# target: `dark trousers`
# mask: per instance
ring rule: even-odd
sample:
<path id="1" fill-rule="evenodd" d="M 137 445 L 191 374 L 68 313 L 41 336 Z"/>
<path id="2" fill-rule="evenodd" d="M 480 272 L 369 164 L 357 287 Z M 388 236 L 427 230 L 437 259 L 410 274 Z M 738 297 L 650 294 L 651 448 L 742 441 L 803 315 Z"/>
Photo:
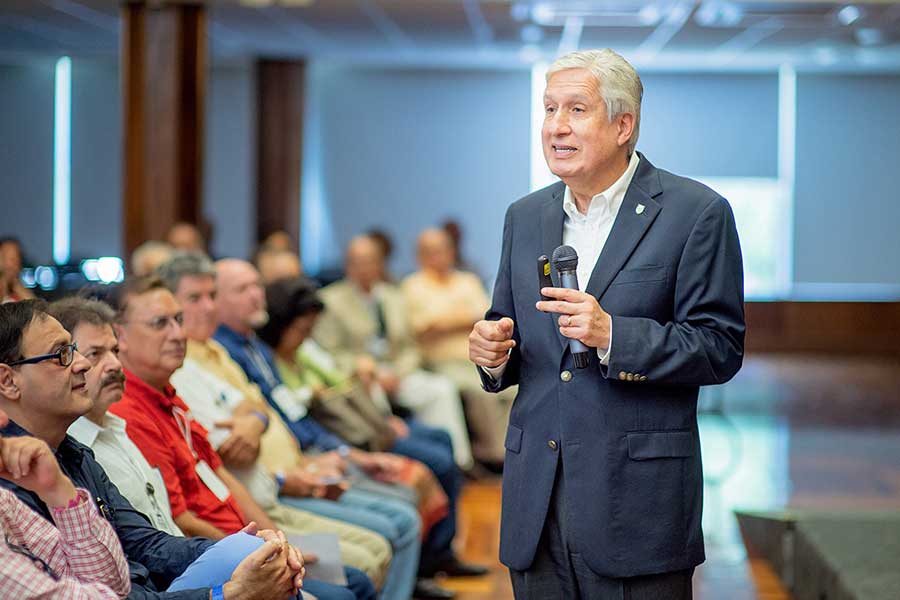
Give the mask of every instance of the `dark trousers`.
<path id="1" fill-rule="evenodd" d="M 509 570 L 516 600 L 690 600 L 692 596 L 692 584 L 693 568 L 669 573 L 628 578 L 609 578 L 594 573 L 585 562 L 577 549 L 572 549 L 565 535 L 567 518 L 565 507 L 565 486 L 561 463 L 558 468 L 547 516 L 534 560 L 529 569 L 525 571 Z"/>

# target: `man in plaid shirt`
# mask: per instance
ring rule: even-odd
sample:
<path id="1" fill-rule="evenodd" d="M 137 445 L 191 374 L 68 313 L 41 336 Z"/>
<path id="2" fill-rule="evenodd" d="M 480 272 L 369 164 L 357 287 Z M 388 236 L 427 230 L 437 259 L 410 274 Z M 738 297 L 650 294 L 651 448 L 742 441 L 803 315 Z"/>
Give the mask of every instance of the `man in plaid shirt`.
<path id="1" fill-rule="evenodd" d="M 73 421 L 91 408 L 92 402 L 85 394 L 85 372 L 91 368 L 60 323 L 47 314 L 47 304 L 39 299 L 0 305 L 0 407 L 6 415 L 0 426 L 2 446 L 14 449 L 34 438 L 51 448 L 59 469 L 74 485 L 87 491 L 103 519 L 111 525 L 127 560 L 131 586 L 128 598 L 136 600 L 222 600 L 285 599 L 294 595 L 297 576 L 302 576 L 302 563 L 274 539 L 245 556 L 226 582 L 210 587 L 171 592 L 162 592 L 193 565 L 215 542 L 204 538 L 186 539 L 169 535 L 152 528 L 148 520 L 122 497 L 88 449 L 66 435 L 66 430 Z M 57 518 L 58 497 L 47 498 L 20 480 L 24 467 L 21 450 L 2 459 L 12 470 L 10 480 L 0 471 L 0 487 L 12 493 L 50 527 Z M 25 546 L 13 535 L 3 548 L 34 563 L 52 580 L 61 563 L 47 563 L 37 552 L 46 542 Z M 11 574 L 19 581 L 26 579 L 18 566 Z M 5 553 L 1 562 L 5 575 L 8 562 Z M 38 481 L 46 481 L 39 471 L 35 471 Z M 5 598 L 8 586 L 0 586 Z M 352 595 L 348 590 L 331 586 L 340 591 Z M 59 568 L 68 576 L 73 572 Z M 84 544 L 83 536 L 74 538 Z M 322 599 L 329 597 L 315 592 Z"/>
<path id="2" fill-rule="evenodd" d="M 57 528 L 31 510 L 7 490 L 0 488 L 0 532 L 4 533 L 5 543 L 0 546 L 0 587 L 5 595 L 22 599 L 48 597 L 61 600 L 121 598 L 131 590 L 128 566 L 114 531 L 107 521 L 100 516 L 85 489 L 76 489 L 70 479 L 63 474 L 52 452 L 45 442 L 31 437 L 0 439 L 0 476 L 38 495 L 49 508 Z M 0 409 L 0 428 L 7 426 L 8 416 Z"/>

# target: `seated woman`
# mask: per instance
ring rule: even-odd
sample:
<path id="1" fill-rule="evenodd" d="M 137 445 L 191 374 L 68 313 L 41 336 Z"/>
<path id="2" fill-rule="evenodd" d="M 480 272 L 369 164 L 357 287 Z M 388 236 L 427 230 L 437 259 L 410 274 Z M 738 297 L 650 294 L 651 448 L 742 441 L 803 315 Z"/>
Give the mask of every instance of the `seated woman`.
<path id="1" fill-rule="evenodd" d="M 269 321 L 257 334 L 275 350 L 275 361 L 284 384 L 295 391 L 294 399 L 307 401 L 306 408 L 320 423 L 357 447 L 373 451 L 391 451 L 399 438 L 407 437 L 411 432 L 404 422 L 391 414 L 386 401 L 379 407 L 373 397 L 372 391 L 345 377 L 329 365 L 327 352 L 314 344 L 309 335 L 324 306 L 317 296 L 315 284 L 304 277 L 278 280 L 268 285 L 266 291 Z M 407 485 L 417 492 L 418 508 L 423 524 L 423 539 L 431 527 L 447 515 L 448 499 L 432 472 L 419 461 L 394 455 L 400 467 L 382 475 L 383 481 Z"/>

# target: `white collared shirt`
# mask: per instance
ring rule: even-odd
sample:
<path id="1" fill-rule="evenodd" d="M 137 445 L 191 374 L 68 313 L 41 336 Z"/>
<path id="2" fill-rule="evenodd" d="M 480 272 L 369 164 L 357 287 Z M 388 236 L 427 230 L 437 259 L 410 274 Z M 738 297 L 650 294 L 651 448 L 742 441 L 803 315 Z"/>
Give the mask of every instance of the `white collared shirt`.
<path id="1" fill-rule="evenodd" d="M 193 358 L 188 356 L 181 367 L 172 374 L 170 381 L 178 395 L 188 406 L 194 419 L 208 431 L 208 440 L 216 451 L 231 435 L 230 430 L 216 426 L 217 422 L 229 419 L 233 416 L 233 412 L 244 399 L 244 393 Z M 247 488 L 253 498 L 267 512 L 277 504 L 278 488 L 273 475 L 266 470 L 260 462 L 256 461 L 251 466 L 243 468 L 229 468 L 230 472 Z M 279 386 L 286 394 L 290 391 L 284 386 Z M 188 345 L 201 343 L 192 341 Z"/>
<path id="2" fill-rule="evenodd" d="M 583 214 L 578 211 L 573 194 L 567 185 L 563 198 L 564 220 L 562 242 L 574 248 L 579 258 L 576 272 L 580 292 L 585 290 L 601 253 L 607 241 L 620 208 L 640 161 L 637 152 L 633 152 L 625 171 L 609 188 L 593 197 L 588 207 L 587 214 Z M 610 331 L 610 348 L 596 348 L 601 364 L 605 365 L 609 362 L 612 344 L 612 336 Z M 486 373 L 496 380 L 500 378 L 505 369 L 506 363 L 495 368 L 482 367 Z"/>
<path id="3" fill-rule="evenodd" d="M 82 416 L 69 427 L 68 434 L 92 450 L 98 463 L 102 466 L 110 480 L 135 509 L 144 514 L 150 521 L 154 528 L 174 536 L 184 536 L 172 517 L 169 499 L 164 481 L 158 469 L 153 469 L 126 433 L 126 421 L 110 413 L 106 413 L 102 427 Z"/>

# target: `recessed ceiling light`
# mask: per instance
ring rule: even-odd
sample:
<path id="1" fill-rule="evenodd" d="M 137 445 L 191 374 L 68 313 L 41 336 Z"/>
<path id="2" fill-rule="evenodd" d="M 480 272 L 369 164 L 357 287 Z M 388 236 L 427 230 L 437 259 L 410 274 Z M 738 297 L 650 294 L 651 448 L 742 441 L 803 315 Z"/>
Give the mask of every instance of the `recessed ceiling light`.
<path id="1" fill-rule="evenodd" d="M 543 39 L 544 35 L 543 29 L 539 26 L 532 24 L 530 24 L 523 27 L 520 32 L 520 37 L 523 42 L 532 44 L 540 41 Z"/>
<path id="2" fill-rule="evenodd" d="M 857 21 L 862 15 L 861 11 L 856 5 L 847 5 L 840 9 L 837 14 L 837 20 L 843 25 L 848 26 Z"/>
<path id="3" fill-rule="evenodd" d="M 658 24 L 661 18 L 661 13 L 659 7 L 655 4 L 650 3 L 642 7 L 638 13 L 638 18 L 643 25 L 650 26 L 654 26 Z"/>
<path id="4" fill-rule="evenodd" d="M 511 17 L 516 21 L 521 22 L 527 20 L 530 14 L 530 7 L 528 3 L 524 2 L 517 2 L 512 4 L 510 11 Z"/>

